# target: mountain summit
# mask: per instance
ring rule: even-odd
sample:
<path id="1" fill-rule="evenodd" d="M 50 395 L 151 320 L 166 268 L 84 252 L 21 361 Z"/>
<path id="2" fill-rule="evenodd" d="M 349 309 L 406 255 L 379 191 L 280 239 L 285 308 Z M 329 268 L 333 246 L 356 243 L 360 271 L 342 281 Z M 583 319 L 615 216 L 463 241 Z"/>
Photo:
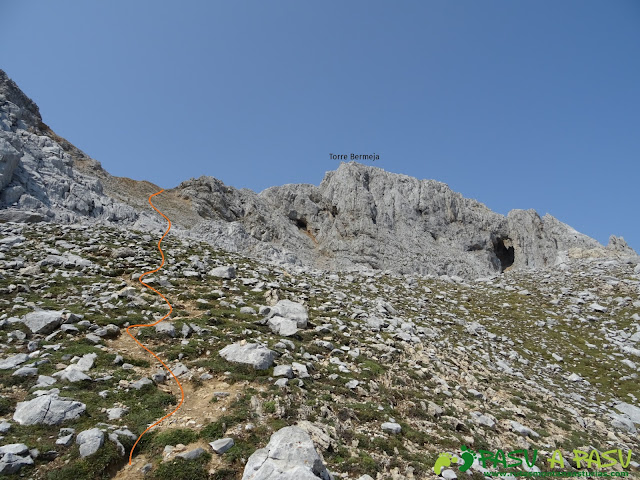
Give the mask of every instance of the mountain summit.
<path id="1" fill-rule="evenodd" d="M 259 193 L 227 186 L 211 176 L 185 181 L 162 197 L 159 206 L 169 212 L 181 212 L 176 216 L 179 234 L 197 237 L 227 250 L 254 255 L 276 261 L 333 270 L 376 269 L 410 273 L 479 277 L 495 274 L 508 269 L 543 268 L 561 264 L 572 256 L 624 256 L 636 254 L 621 238 L 612 237 L 607 248 L 549 215 L 541 217 L 533 210 L 512 210 L 506 217 L 434 180 L 422 180 L 351 162 L 326 174 L 320 185 L 292 184 L 271 188 Z M 101 222 L 142 226 L 158 221 L 147 211 L 146 198 L 157 187 L 151 183 L 110 176 L 99 163 L 54 133 L 42 120 L 37 106 L 0 69 L 0 220 L 28 222 Z"/>

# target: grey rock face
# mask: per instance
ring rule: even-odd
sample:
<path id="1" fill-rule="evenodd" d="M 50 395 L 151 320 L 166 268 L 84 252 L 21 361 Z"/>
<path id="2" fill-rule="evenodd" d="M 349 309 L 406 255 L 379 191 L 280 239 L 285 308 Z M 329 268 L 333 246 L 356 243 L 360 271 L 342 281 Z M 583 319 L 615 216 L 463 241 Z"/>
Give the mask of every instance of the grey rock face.
<path id="1" fill-rule="evenodd" d="M 404 273 L 434 274 L 477 278 L 497 273 L 507 268 L 539 268 L 560 263 L 570 250 L 600 249 L 600 255 L 609 255 L 598 242 L 578 232 L 548 214 L 542 218 L 533 210 L 513 210 L 506 218 L 474 200 L 465 198 L 442 183 L 432 180 L 420 180 L 352 162 L 341 164 L 337 171 L 328 172 L 318 187 L 311 185 L 288 185 L 270 188 L 258 194 L 225 186 L 218 180 L 208 177 L 183 182 L 177 189 L 181 196 L 191 199 L 202 221 L 192 232 L 227 250 L 257 253 L 286 263 L 300 263 L 333 270 L 360 268 L 387 269 Z"/>
<path id="2" fill-rule="evenodd" d="M 79 445 L 80 457 L 86 457 L 95 453 L 104 445 L 104 432 L 97 428 L 91 428 L 93 429 L 86 430 L 78 434 L 76 438 L 76 443 Z"/>
<path id="3" fill-rule="evenodd" d="M 109 420 L 116 420 L 121 418 L 124 414 L 128 412 L 128 408 L 115 407 L 106 410 L 107 415 Z"/>
<path id="4" fill-rule="evenodd" d="M 67 420 L 76 419 L 86 411 L 86 405 L 80 402 L 60 398 L 56 395 L 43 395 L 32 400 L 18 403 L 13 418 L 17 422 L 22 425 L 44 424 L 51 425 L 57 425 Z"/>
<path id="5" fill-rule="evenodd" d="M 0 192 L 11 182 L 15 170 L 19 163 L 20 155 L 18 151 L 4 138 L 0 138 Z"/>
<path id="6" fill-rule="evenodd" d="M 636 252 L 627 244 L 623 237 L 618 237 L 614 235 L 611 235 L 607 244 L 606 249 L 611 251 L 621 253 L 619 254 L 630 256 L 635 256 Z"/>
<path id="7" fill-rule="evenodd" d="M 616 428 L 626 431 L 634 435 L 637 431 L 633 421 L 625 416 L 616 414 L 614 413 L 610 413 L 611 421 L 611 425 Z"/>
<path id="8" fill-rule="evenodd" d="M 33 376 L 37 375 L 38 371 L 37 368 L 33 367 L 22 367 L 18 369 L 11 375 L 14 376 L 21 376 L 19 377 Z"/>
<path id="9" fill-rule="evenodd" d="M 131 387 L 137 390 L 139 390 L 143 388 L 143 387 L 147 385 L 151 385 L 154 383 L 149 379 L 145 377 L 137 381 L 132 383 Z"/>
<path id="10" fill-rule="evenodd" d="M 80 370 L 84 372 L 89 370 L 93 367 L 96 357 L 97 359 L 97 354 L 93 353 L 88 354 L 84 354 L 82 358 L 81 357 L 75 365 Z"/>
<path id="11" fill-rule="evenodd" d="M 275 353 L 262 345 L 258 344 L 250 343 L 243 345 L 239 343 L 235 343 L 220 350 L 219 354 L 226 360 L 230 362 L 250 365 L 254 368 L 260 370 L 269 369 L 274 363 Z"/>
<path id="12" fill-rule="evenodd" d="M 329 474 L 315 448 L 311 439 L 307 433 L 298 427 L 290 426 L 282 429 L 273 434 L 267 446 L 254 452 L 248 460 L 241 480 L 268 480 L 276 478 L 280 480 L 315 480 L 320 479 L 329 480 Z"/>
<path id="13" fill-rule="evenodd" d="M 101 182 L 97 179 L 80 173 L 73 167 L 73 159 L 65 149 L 84 154 L 54 134 L 42 121 L 38 107 L 9 79 L 4 71 L 0 70 L 0 175 L 0 208 L 16 207 L 18 211 L 23 211 L 31 221 L 52 220 L 72 222 L 82 217 L 115 221 L 135 221 L 138 215 L 133 208 L 115 201 L 103 193 Z M 19 213 L 2 211 L 2 217 L 20 218 Z"/>
<path id="14" fill-rule="evenodd" d="M 485 415 L 480 412 L 476 411 L 472 411 L 471 414 L 472 421 L 478 425 L 485 426 L 491 429 L 495 428 L 496 423 L 495 419 L 488 415 Z"/>
<path id="15" fill-rule="evenodd" d="M 70 435 L 63 436 L 57 439 L 56 441 L 56 445 L 59 445 L 67 447 L 71 445 L 73 441 L 73 434 L 68 434 Z"/>

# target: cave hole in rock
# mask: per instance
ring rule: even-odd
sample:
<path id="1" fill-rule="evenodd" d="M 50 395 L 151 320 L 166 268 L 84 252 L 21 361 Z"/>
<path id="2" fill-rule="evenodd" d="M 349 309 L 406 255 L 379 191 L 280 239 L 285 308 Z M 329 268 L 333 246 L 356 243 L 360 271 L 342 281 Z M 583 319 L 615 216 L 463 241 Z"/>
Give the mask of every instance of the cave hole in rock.
<path id="1" fill-rule="evenodd" d="M 501 266 L 501 272 L 503 272 L 514 263 L 514 251 L 513 244 L 511 239 L 507 237 L 501 237 L 493 241 L 494 251 L 496 256 L 500 262 Z"/>
<path id="2" fill-rule="evenodd" d="M 294 220 L 296 225 L 299 229 L 307 231 L 306 230 L 308 229 L 308 225 L 305 219 L 301 218 L 300 219 L 296 219 Z"/>

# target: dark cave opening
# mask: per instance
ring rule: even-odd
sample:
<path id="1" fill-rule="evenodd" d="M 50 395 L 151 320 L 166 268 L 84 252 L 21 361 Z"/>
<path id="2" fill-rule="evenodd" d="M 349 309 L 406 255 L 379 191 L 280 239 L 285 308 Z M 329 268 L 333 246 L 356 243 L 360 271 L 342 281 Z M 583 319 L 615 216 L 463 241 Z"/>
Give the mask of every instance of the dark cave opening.
<path id="1" fill-rule="evenodd" d="M 304 218 L 300 218 L 298 219 L 294 219 L 294 221 L 296 225 L 299 229 L 307 231 L 306 230 L 308 229 L 308 225 L 305 219 Z"/>
<path id="2" fill-rule="evenodd" d="M 510 238 L 506 237 L 502 237 L 497 239 L 493 241 L 494 251 L 496 256 L 500 262 L 501 268 L 501 272 L 503 272 L 508 268 L 514 263 L 514 250 L 512 242 Z"/>

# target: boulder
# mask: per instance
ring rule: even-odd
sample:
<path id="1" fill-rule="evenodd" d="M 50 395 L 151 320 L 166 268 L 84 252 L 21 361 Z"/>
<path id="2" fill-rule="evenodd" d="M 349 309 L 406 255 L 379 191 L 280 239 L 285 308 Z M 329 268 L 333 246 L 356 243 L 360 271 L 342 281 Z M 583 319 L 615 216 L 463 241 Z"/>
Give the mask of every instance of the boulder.
<path id="1" fill-rule="evenodd" d="M 47 394 L 31 400 L 18 403 L 12 419 L 22 425 L 32 425 L 37 424 L 56 425 L 68 420 L 76 419 L 86 411 L 86 405 L 80 402 L 75 401 L 57 396 L 57 394 Z"/>
<path id="2" fill-rule="evenodd" d="M 155 326 L 156 333 L 169 336 L 170 337 L 174 339 L 176 335 L 176 331 L 174 325 L 168 322 L 164 321 L 159 323 Z"/>
<path id="3" fill-rule="evenodd" d="M 34 464 L 33 459 L 29 455 L 23 456 L 17 455 L 12 453 L 4 454 L 0 460 L 0 475 L 5 475 L 12 474 L 18 472 L 21 468 L 25 466 L 29 466 Z"/>
<path id="4" fill-rule="evenodd" d="M 38 369 L 35 367 L 30 367 L 27 366 L 19 368 L 13 372 L 12 376 L 26 377 L 27 376 L 36 376 L 38 373 Z"/>
<path id="5" fill-rule="evenodd" d="M 104 433 L 98 428 L 92 428 L 79 433 L 76 438 L 76 442 L 79 446 L 80 456 L 85 457 L 89 456 L 97 452 L 104 444 Z"/>
<path id="6" fill-rule="evenodd" d="M 88 380 L 91 381 L 91 377 L 86 374 L 74 365 L 68 367 L 58 375 L 57 373 L 53 374 L 55 376 L 59 376 L 60 379 L 67 382 L 74 383 Z"/>
<path id="7" fill-rule="evenodd" d="M 640 407 L 635 406 L 627 403 L 622 402 L 614 406 L 615 409 L 627 415 L 633 423 L 640 425 Z"/>
<path id="8" fill-rule="evenodd" d="M 248 343 L 243 345 L 240 343 L 234 343 L 223 348 L 218 354 L 229 362 L 238 363 L 249 365 L 258 370 L 264 370 L 270 368 L 273 364 L 275 357 L 275 352 L 260 344 L 254 343 Z"/>
<path id="9" fill-rule="evenodd" d="M 144 377 L 139 380 L 131 384 L 131 387 L 137 390 L 141 390 L 144 386 L 149 385 L 153 385 L 153 383 L 149 378 L 145 377 Z"/>
<path id="10" fill-rule="evenodd" d="M 297 323 L 296 321 L 291 319 L 285 318 L 278 316 L 274 316 L 269 318 L 267 324 L 273 333 L 282 336 L 286 337 L 291 336 L 296 334 L 298 330 Z"/>
<path id="11" fill-rule="evenodd" d="M 386 422 L 381 425 L 382 430 L 386 432 L 394 434 L 398 434 L 401 432 L 402 428 L 400 425 L 394 422 Z"/>
<path id="12" fill-rule="evenodd" d="M 289 365 L 279 365 L 275 367 L 274 366 L 273 375 L 275 377 L 280 377 L 293 378 L 293 375 L 294 376 L 292 367 Z"/>
<path id="13" fill-rule="evenodd" d="M 106 410 L 107 415 L 109 420 L 115 420 L 119 419 L 125 414 L 128 412 L 128 408 L 114 407 L 115 408 L 110 408 Z"/>
<path id="14" fill-rule="evenodd" d="M 308 314 L 306 309 L 303 304 L 287 300 L 279 300 L 273 308 L 270 311 L 281 317 L 295 321 L 298 328 L 307 328 Z"/>
<path id="15" fill-rule="evenodd" d="M 89 353 L 91 354 L 86 354 L 82 356 L 75 365 L 80 371 L 86 372 L 92 368 L 97 357 L 97 353 Z"/>
<path id="16" fill-rule="evenodd" d="M 25 362 L 29 359 L 29 355 L 22 353 L 17 354 L 2 360 L 0 360 L 0 370 L 6 370 L 15 368 L 19 365 Z"/>
<path id="17" fill-rule="evenodd" d="M 280 480 L 330 480 L 330 475 L 317 452 L 311 439 L 305 431 L 295 426 L 290 426 L 281 429 L 272 435 L 266 447 L 258 450 L 252 454 L 248 460 L 241 480 L 271 480 L 276 478 Z"/>
<path id="18" fill-rule="evenodd" d="M 3 455 L 9 453 L 17 455 L 28 455 L 29 449 L 25 444 L 19 443 L 14 443 L 16 444 L 11 444 L 0 446 L 0 455 Z"/>
<path id="19" fill-rule="evenodd" d="M 203 455 L 205 451 L 202 447 L 198 447 L 198 448 L 179 454 L 176 456 L 187 460 L 193 460 L 198 458 Z"/>
<path id="20" fill-rule="evenodd" d="M 217 278 L 228 279 L 232 279 L 236 277 L 236 272 L 235 267 L 231 266 L 222 266 L 220 267 L 216 267 L 209 271 L 209 275 Z"/>
<path id="21" fill-rule="evenodd" d="M 209 444 L 215 453 L 221 455 L 227 451 L 234 446 L 234 440 L 231 438 L 223 438 L 210 443 Z"/>
<path id="22" fill-rule="evenodd" d="M 510 421 L 512 431 L 513 431 L 520 434 L 525 437 L 530 436 L 528 437 L 534 438 L 539 437 L 539 434 L 527 427 L 515 421 Z"/>
<path id="23" fill-rule="evenodd" d="M 52 332 L 61 325 L 63 319 L 62 315 L 62 311 L 47 311 L 43 310 L 41 311 L 31 312 L 25 315 L 22 320 L 25 325 L 30 329 L 32 333 L 43 334 L 48 334 Z"/>

